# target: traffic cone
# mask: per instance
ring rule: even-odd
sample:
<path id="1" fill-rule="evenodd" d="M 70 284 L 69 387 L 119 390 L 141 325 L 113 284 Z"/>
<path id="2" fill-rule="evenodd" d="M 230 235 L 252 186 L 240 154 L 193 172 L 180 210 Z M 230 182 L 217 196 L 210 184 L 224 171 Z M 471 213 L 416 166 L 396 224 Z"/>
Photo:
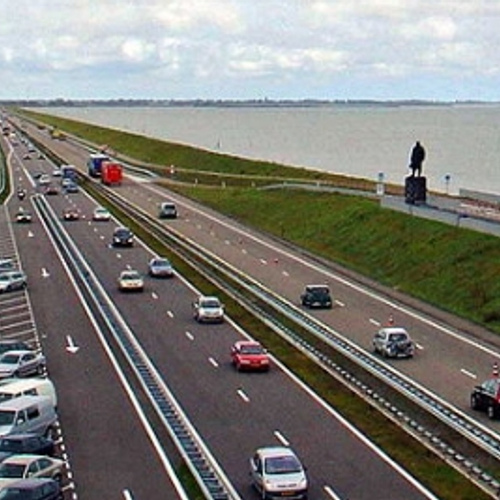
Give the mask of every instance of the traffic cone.
<path id="1" fill-rule="evenodd" d="M 388 320 L 388 326 L 393 326 L 394 324 L 394 319 L 392 314 L 390 314 Z"/>
<path id="2" fill-rule="evenodd" d="M 496 361 L 493 363 L 493 367 L 492 374 L 494 378 L 498 378 L 499 374 L 499 369 L 498 364 Z"/>

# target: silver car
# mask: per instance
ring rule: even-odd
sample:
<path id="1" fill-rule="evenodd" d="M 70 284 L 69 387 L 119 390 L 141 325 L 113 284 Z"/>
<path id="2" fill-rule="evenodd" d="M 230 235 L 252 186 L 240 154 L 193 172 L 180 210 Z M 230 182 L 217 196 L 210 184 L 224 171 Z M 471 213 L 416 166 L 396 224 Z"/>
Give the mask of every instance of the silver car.
<path id="1" fill-rule="evenodd" d="M 167 258 L 159 257 L 154 257 L 149 261 L 148 268 L 148 272 L 151 277 L 162 278 L 170 278 L 174 276 L 174 271 L 171 263 Z"/>
<path id="2" fill-rule="evenodd" d="M 308 488 L 308 482 L 305 470 L 297 456 L 290 448 L 282 446 L 272 446 L 257 449 L 250 460 L 250 471 L 253 485 L 263 499 L 280 499 L 284 498 L 297 500 L 307 498 Z"/>
<path id="3" fill-rule="evenodd" d="M 413 357 L 415 349 L 415 345 L 407 331 L 403 328 L 399 327 L 386 327 L 378 331 L 373 338 L 373 346 L 374 352 L 382 354 L 382 356 L 394 358 L 403 357 Z"/>
<path id="4" fill-rule="evenodd" d="M 0 272 L 0 293 L 12 291 L 19 290 L 26 288 L 27 284 L 27 277 L 22 271 L 16 270 L 10 271 L 4 271 Z"/>
<path id="5" fill-rule="evenodd" d="M 224 319 L 224 307 L 216 296 L 200 296 L 193 304 L 195 320 L 201 323 L 221 323 Z"/>
<path id="6" fill-rule="evenodd" d="M 0 379 L 8 378 L 41 375 L 44 373 L 46 363 L 45 356 L 41 353 L 36 352 L 32 350 L 14 350 L 4 353 L 0 358 Z"/>

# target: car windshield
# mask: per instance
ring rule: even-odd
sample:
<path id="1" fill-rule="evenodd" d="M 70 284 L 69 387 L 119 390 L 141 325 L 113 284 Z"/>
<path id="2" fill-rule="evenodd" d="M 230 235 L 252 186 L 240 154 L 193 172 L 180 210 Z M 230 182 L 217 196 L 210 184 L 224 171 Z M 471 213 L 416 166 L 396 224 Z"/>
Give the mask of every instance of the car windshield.
<path id="1" fill-rule="evenodd" d="M 395 333 L 391 335 L 390 336 L 389 340 L 393 342 L 399 342 L 406 341 L 408 338 L 406 334 L 404 333 Z"/>
<path id="2" fill-rule="evenodd" d="M 214 298 L 209 298 L 211 299 L 205 299 L 200 302 L 201 307 L 206 308 L 220 308 L 220 303 L 218 299 Z"/>
<path id="3" fill-rule="evenodd" d="M 13 424 L 15 416 L 15 412 L 13 411 L 0 411 L 0 426 L 10 425 Z"/>
<path id="4" fill-rule="evenodd" d="M 136 280 L 141 278 L 140 274 L 138 272 L 132 271 L 130 271 L 122 274 L 122 279 L 129 280 Z"/>
<path id="5" fill-rule="evenodd" d="M 240 351 L 243 354 L 252 354 L 256 355 L 264 353 L 264 350 L 262 346 L 258 344 L 252 344 L 250 345 L 245 345 L 241 346 Z"/>
<path id="6" fill-rule="evenodd" d="M 329 289 L 325 287 L 315 287 L 310 289 L 310 292 L 316 295 L 328 295 L 329 293 Z"/>
<path id="7" fill-rule="evenodd" d="M 20 356 L 16 354 L 13 354 L 7 353 L 0 357 L 0 363 L 5 364 L 18 364 Z"/>
<path id="8" fill-rule="evenodd" d="M 2 463 L 0 466 L 0 478 L 22 478 L 24 472 L 25 466 L 21 464 L 7 463 Z"/>
<path id="9" fill-rule="evenodd" d="M 281 456 L 277 457 L 268 458 L 265 462 L 265 472 L 268 474 L 287 474 L 300 472 L 302 468 L 297 458 L 293 456 Z"/>
<path id="10" fill-rule="evenodd" d="M 164 259 L 155 259 L 157 260 L 153 260 L 151 264 L 152 267 L 159 267 L 163 268 L 170 267 L 170 263 L 168 260 Z"/>

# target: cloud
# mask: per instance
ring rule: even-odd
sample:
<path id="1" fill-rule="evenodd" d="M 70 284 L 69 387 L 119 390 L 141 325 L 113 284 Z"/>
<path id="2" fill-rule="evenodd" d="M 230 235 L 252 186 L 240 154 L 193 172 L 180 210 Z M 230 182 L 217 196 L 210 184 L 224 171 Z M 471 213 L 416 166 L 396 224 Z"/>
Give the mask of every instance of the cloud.
<path id="1" fill-rule="evenodd" d="M 219 94 L 223 88 L 227 95 L 256 96 L 269 91 L 284 98 L 332 98 L 353 92 L 352 98 L 417 96 L 425 87 L 414 82 L 429 78 L 421 97 L 426 98 L 433 78 L 439 73 L 442 87 L 447 78 L 453 83 L 460 72 L 474 76 L 470 99 L 479 87 L 491 99 L 498 99 L 500 58 L 497 48 L 500 43 L 500 3 L 489 0 L 356 0 L 100 0 L 96 3 L 85 0 L 18 0 L 9 15 L 3 17 L 0 27 L 0 78 L 7 82 L 0 91 L 0 98 L 15 97 L 22 87 L 16 79 L 30 77 L 29 94 L 19 97 L 113 97 L 112 93 L 145 94 L 159 98 L 185 96 L 186 89 L 197 94 L 190 97 L 227 97 Z M 114 89 L 106 80 L 112 72 L 121 84 Z M 370 89 L 385 89 L 374 93 L 364 84 L 370 79 L 382 78 Z M 36 80 L 53 83 L 52 88 L 42 83 L 43 94 L 37 95 Z"/>

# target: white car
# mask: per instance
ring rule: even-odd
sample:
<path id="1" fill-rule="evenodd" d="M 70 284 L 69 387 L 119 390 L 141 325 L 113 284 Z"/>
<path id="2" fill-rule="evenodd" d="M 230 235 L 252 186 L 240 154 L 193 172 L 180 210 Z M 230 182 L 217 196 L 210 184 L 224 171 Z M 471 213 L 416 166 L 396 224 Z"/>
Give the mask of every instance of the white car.
<path id="1" fill-rule="evenodd" d="M 224 318 L 224 307 L 216 296 L 200 296 L 193 304 L 195 320 L 201 323 L 210 323 L 208 322 L 218 323 L 222 322 Z"/>
<path id="2" fill-rule="evenodd" d="M 47 174 L 43 174 L 39 177 L 38 181 L 39 185 L 48 185 L 51 183 L 51 179 L 49 175 Z"/>
<path id="3" fill-rule="evenodd" d="M 257 449 L 250 460 L 250 471 L 253 485 L 262 498 L 306 499 L 308 492 L 308 482 L 305 470 L 297 456 L 290 448 L 282 446 L 271 446 Z"/>
<path id="4" fill-rule="evenodd" d="M 0 358 L 0 379 L 28 376 L 42 375 L 44 373 L 46 363 L 45 356 L 41 353 L 36 352 L 32 350 L 14 350 L 4 353 Z"/>
<path id="5" fill-rule="evenodd" d="M 111 217 L 109 210 L 101 206 L 99 206 L 94 209 L 93 213 L 93 217 L 92 217 L 94 221 L 109 221 Z"/>
<path id="6" fill-rule="evenodd" d="M 138 271 L 132 269 L 121 271 L 118 281 L 118 286 L 119 290 L 124 292 L 129 291 L 133 291 L 142 292 L 144 289 L 144 280 L 142 276 Z"/>
<path id="7" fill-rule="evenodd" d="M 0 490 L 13 483 L 21 479 L 32 478 L 50 478 L 58 481 L 62 480 L 64 465 L 64 461 L 60 459 L 42 455 L 26 454 L 13 455 L 5 459 L 0 465 Z"/>
<path id="8" fill-rule="evenodd" d="M 17 270 L 12 270 L 8 271 L 0 271 L 0 293 L 18 290 L 21 290 L 27 287 L 27 278 L 25 274 L 21 271 Z"/>

